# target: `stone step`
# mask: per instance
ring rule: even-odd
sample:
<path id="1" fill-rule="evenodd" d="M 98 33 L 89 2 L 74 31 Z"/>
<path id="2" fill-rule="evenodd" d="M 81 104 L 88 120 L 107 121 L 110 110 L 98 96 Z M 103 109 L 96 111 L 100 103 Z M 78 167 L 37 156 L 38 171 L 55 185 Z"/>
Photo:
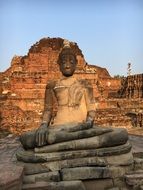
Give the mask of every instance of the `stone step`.
<path id="1" fill-rule="evenodd" d="M 132 187 L 137 186 L 143 186 L 143 170 L 137 170 L 132 172 L 131 172 L 125 175 L 125 177 L 126 183 L 130 186 L 134 186 Z"/>
<path id="2" fill-rule="evenodd" d="M 62 179 L 67 181 L 72 180 L 79 180 L 92 179 L 96 179 L 103 178 L 101 179 L 111 178 L 111 172 L 107 169 L 109 168 L 103 167 L 78 167 L 76 168 L 67 168 L 62 170 L 61 173 Z"/>
<path id="3" fill-rule="evenodd" d="M 58 171 L 53 171 L 55 172 L 48 172 L 36 174 L 30 175 L 25 175 L 23 178 L 23 183 L 26 184 L 34 183 L 42 181 L 49 182 L 56 182 L 60 181 L 60 175 Z"/>
<path id="4" fill-rule="evenodd" d="M 100 165 L 104 166 L 106 165 L 106 161 L 104 161 L 105 156 L 111 156 L 124 154 L 130 152 L 132 145 L 128 142 L 122 145 L 110 147 L 103 148 L 91 149 L 82 151 L 84 150 L 63 151 L 61 152 L 53 152 L 46 154 L 48 153 L 35 153 L 34 155 L 39 158 L 43 159 L 47 162 L 54 161 L 71 160 L 69 161 L 69 165 L 72 159 L 75 164 L 76 164 L 79 159 L 83 161 L 90 158 L 91 160 L 91 163 L 94 159 L 96 161 L 94 161 L 98 166 Z M 74 162 L 75 160 L 76 162 L 76 163 Z M 87 162 L 88 164 L 90 163 L 88 162 Z M 92 161 L 92 157 L 93 159 Z M 77 158 L 78 160 L 76 160 Z"/>
<path id="5" fill-rule="evenodd" d="M 66 181 L 75 180 L 97 180 L 101 179 L 103 180 L 108 179 L 112 179 L 119 178 L 125 174 L 127 170 L 128 171 L 131 171 L 131 167 L 130 166 L 118 167 L 112 166 L 114 167 L 81 167 L 69 168 L 65 168 L 61 170 L 61 179 Z"/>
<path id="6" fill-rule="evenodd" d="M 39 182 L 31 184 L 24 184 L 22 188 L 22 190 L 86 190 L 84 185 L 83 185 L 82 181 L 63 181 L 59 182 Z"/>
<path id="7" fill-rule="evenodd" d="M 135 170 L 143 170 L 143 158 L 134 158 L 134 164 Z"/>

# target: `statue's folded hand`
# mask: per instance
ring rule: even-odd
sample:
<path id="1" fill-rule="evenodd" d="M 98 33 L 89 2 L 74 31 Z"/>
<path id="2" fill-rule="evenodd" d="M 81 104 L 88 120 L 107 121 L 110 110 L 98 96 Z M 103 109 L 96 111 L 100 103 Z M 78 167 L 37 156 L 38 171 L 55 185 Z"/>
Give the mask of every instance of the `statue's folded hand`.
<path id="1" fill-rule="evenodd" d="M 89 129 L 93 127 L 93 123 L 89 121 L 87 121 L 80 123 L 78 126 L 78 130 L 84 130 Z"/>
<path id="2" fill-rule="evenodd" d="M 42 146 L 47 144 L 48 135 L 48 131 L 47 124 L 43 123 L 44 124 L 40 124 L 42 125 L 37 129 L 36 134 L 36 145 L 38 146 Z"/>

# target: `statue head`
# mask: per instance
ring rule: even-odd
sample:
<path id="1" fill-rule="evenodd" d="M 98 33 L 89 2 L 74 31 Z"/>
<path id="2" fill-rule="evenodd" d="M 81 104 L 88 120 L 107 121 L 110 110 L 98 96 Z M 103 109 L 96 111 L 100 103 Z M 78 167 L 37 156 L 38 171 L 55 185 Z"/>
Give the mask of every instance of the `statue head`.
<path id="1" fill-rule="evenodd" d="M 58 62 L 60 69 L 60 70 L 64 76 L 68 77 L 73 75 L 75 71 L 77 63 L 76 55 L 75 54 L 71 48 L 69 43 L 66 42 L 66 44 L 64 44 L 64 46 L 59 55 Z"/>

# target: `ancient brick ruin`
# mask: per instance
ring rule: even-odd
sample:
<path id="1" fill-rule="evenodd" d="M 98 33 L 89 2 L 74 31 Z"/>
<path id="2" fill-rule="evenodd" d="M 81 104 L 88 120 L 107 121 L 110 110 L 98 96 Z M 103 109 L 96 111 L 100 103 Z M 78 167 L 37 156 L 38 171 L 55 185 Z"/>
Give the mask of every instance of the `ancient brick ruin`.
<path id="1" fill-rule="evenodd" d="M 1 130 L 5 130 L 16 133 L 20 133 L 38 127 L 39 125 L 44 103 L 44 97 L 45 87 L 48 80 L 56 79 L 60 77 L 59 67 L 58 69 L 57 59 L 60 51 L 63 46 L 64 39 L 60 38 L 43 38 L 32 46 L 26 56 L 16 56 L 12 59 L 10 68 L 9 68 L 4 72 L 0 73 L 0 118 Z M 103 125 L 120 126 L 129 128 L 136 125 L 137 115 L 143 108 L 143 74 L 137 75 L 129 76 L 122 81 L 121 79 L 112 78 L 106 69 L 101 67 L 88 64 L 85 59 L 81 51 L 76 43 L 70 42 L 70 44 L 77 56 L 78 65 L 75 76 L 79 78 L 85 78 L 91 81 L 94 90 L 94 94 L 97 104 L 97 114 L 95 122 L 99 125 Z"/>
<path id="2" fill-rule="evenodd" d="M 143 74 L 138 74 L 130 76 L 129 76 L 125 79 L 122 80 L 121 84 L 122 86 L 119 92 L 121 98 L 143 98 Z"/>

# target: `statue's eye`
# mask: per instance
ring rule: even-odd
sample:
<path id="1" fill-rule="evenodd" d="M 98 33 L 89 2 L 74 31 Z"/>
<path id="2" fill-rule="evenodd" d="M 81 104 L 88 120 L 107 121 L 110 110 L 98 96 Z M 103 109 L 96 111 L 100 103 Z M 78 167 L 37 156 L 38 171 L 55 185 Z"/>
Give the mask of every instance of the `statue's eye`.
<path id="1" fill-rule="evenodd" d="M 70 61 L 71 64 L 74 64 L 74 60 L 72 58 Z"/>
<path id="2" fill-rule="evenodd" d="M 66 63 L 66 60 L 64 59 L 61 61 L 64 63 Z"/>

